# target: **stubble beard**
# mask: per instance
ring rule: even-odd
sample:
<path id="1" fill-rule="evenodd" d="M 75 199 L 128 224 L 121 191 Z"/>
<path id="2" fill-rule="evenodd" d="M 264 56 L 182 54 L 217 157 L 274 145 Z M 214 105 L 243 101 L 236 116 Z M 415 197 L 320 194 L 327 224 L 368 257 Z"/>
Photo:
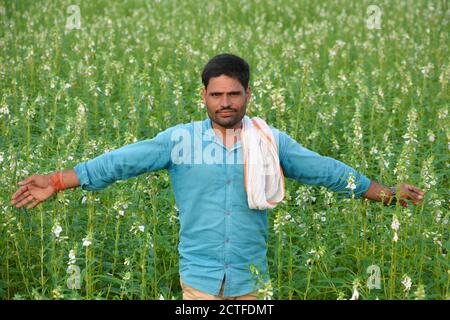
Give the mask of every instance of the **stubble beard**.
<path id="1" fill-rule="evenodd" d="M 244 107 L 241 110 L 241 112 L 236 111 L 234 115 L 230 117 L 224 118 L 221 117 L 219 113 L 215 112 L 212 118 L 210 114 L 210 117 L 214 123 L 226 129 L 230 129 L 237 125 L 237 124 L 241 122 L 241 121 L 245 115 L 246 111 L 246 106 L 242 106 Z M 232 111 L 235 111 L 235 108 L 231 108 Z"/>
<path id="2" fill-rule="evenodd" d="M 215 123 L 226 129 L 230 129 L 232 128 L 242 120 L 243 116 L 242 116 L 239 114 L 237 114 L 231 117 L 225 118 L 221 118 L 220 115 L 216 114 L 216 116 L 214 120 Z"/>

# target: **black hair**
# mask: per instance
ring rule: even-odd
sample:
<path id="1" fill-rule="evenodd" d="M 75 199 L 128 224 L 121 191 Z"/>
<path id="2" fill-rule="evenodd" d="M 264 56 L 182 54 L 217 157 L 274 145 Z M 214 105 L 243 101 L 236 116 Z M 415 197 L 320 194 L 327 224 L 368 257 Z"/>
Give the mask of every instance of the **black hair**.
<path id="1" fill-rule="evenodd" d="M 202 73 L 202 81 L 206 89 L 209 82 L 210 78 L 225 75 L 238 80 L 246 90 L 248 87 L 250 76 L 250 68 L 248 63 L 243 59 L 235 55 L 231 54 L 219 54 L 212 58 L 205 66 Z"/>

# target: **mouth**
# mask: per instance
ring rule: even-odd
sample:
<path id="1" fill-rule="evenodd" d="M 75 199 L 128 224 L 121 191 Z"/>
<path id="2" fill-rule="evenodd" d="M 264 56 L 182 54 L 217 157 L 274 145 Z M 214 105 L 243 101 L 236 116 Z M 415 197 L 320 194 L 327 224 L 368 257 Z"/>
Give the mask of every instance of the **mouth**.
<path id="1" fill-rule="evenodd" d="M 233 116 L 236 112 L 231 110 L 227 110 L 225 111 L 221 111 L 217 113 L 220 115 L 220 116 L 226 118 L 224 117 L 229 117 Z"/>

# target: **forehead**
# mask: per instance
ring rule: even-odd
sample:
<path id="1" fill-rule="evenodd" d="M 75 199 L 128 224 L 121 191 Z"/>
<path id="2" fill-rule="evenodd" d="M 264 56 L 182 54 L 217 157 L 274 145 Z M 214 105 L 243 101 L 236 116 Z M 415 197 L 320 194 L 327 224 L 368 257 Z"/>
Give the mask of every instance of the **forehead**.
<path id="1" fill-rule="evenodd" d="M 240 82 L 238 80 L 225 75 L 220 75 L 222 76 L 210 78 L 207 89 L 207 91 L 227 92 L 230 91 L 239 91 L 244 90 L 244 88 Z"/>

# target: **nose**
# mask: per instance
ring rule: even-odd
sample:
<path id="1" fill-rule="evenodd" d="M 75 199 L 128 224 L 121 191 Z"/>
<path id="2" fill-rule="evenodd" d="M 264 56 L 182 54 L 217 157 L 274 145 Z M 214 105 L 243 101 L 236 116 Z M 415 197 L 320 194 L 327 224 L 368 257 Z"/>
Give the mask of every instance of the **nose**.
<path id="1" fill-rule="evenodd" d="M 224 108 L 231 107 L 231 103 L 229 98 L 227 94 L 223 94 L 221 101 L 221 107 Z"/>

